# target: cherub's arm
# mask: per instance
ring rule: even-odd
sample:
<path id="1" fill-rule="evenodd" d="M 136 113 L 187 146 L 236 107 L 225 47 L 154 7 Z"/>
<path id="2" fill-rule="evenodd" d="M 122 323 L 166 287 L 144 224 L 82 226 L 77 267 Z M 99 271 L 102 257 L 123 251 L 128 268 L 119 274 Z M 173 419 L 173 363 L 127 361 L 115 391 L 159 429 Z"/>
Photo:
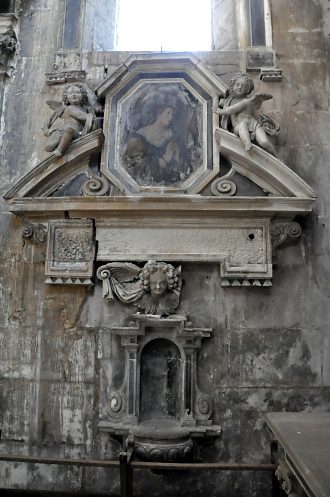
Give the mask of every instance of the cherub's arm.
<path id="1" fill-rule="evenodd" d="M 221 109 L 220 107 L 217 111 L 218 114 L 223 115 L 228 115 L 237 114 L 242 111 L 247 110 L 246 109 L 250 102 L 250 101 L 251 100 L 246 98 L 241 101 L 232 105 L 229 106 L 225 109 Z"/>
<path id="2" fill-rule="evenodd" d="M 50 130 L 49 130 L 56 120 L 61 117 L 64 111 L 64 105 L 59 102 L 55 101 L 46 101 L 47 105 L 54 111 L 48 120 L 47 119 L 46 125 L 43 129 L 45 136 L 50 136 L 51 132 Z"/>
<path id="3" fill-rule="evenodd" d="M 67 108 L 66 112 L 71 116 L 76 119 L 80 121 L 85 122 L 89 114 L 88 114 L 87 110 L 85 111 L 77 108 L 71 105 L 70 104 Z"/>
<path id="4" fill-rule="evenodd" d="M 221 98 L 219 102 L 219 106 L 213 106 L 212 108 L 213 112 L 218 114 L 221 112 L 219 112 L 222 108 L 224 105 L 226 101 L 226 99 L 225 98 Z"/>

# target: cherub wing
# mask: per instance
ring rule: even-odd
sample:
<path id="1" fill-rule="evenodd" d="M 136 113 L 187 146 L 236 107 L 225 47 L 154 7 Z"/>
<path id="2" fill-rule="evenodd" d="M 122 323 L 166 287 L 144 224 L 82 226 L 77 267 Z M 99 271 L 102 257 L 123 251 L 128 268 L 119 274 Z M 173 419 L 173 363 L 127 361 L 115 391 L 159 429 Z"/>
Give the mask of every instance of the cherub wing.
<path id="1" fill-rule="evenodd" d="M 97 271 L 97 275 L 99 279 L 103 280 L 103 297 L 108 301 L 113 301 L 114 294 L 124 303 L 131 303 L 137 301 L 143 293 L 139 279 L 140 268 L 134 264 L 128 263 L 115 262 L 113 263 L 109 263 L 104 266 L 101 266 Z"/>
<path id="2" fill-rule="evenodd" d="M 107 266 L 110 270 L 112 276 L 120 283 L 125 283 L 132 282 L 138 279 L 141 268 L 134 264 L 130 263 L 125 263 L 116 262 L 107 264 Z"/>
<path id="3" fill-rule="evenodd" d="M 45 102 L 53 111 L 53 113 L 46 123 L 46 128 L 49 129 L 58 118 L 61 117 L 64 111 L 64 106 L 62 102 L 49 100 Z"/>
<path id="4" fill-rule="evenodd" d="M 52 110 L 54 111 L 63 105 L 62 102 L 58 101 L 51 100 L 47 100 L 46 103 L 51 109 Z"/>
<path id="5" fill-rule="evenodd" d="M 258 94 L 254 95 L 251 99 L 252 100 L 254 104 L 256 109 L 260 108 L 261 106 L 264 101 L 269 100 L 273 98 L 273 96 L 269 94 L 265 94 L 261 93 L 263 94 Z"/>
<path id="6" fill-rule="evenodd" d="M 178 266 L 174 271 L 174 278 L 177 284 L 176 289 L 180 292 L 182 284 L 181 267 L 182 266 Z"/>

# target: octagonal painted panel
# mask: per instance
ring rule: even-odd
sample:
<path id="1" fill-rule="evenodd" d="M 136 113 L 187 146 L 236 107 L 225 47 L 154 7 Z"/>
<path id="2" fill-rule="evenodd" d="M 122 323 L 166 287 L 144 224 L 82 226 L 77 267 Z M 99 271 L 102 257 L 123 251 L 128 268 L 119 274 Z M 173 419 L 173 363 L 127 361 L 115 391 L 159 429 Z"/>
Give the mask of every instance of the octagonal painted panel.
<path id="1" fill-rule="evenodd" d="M 219 171 L 219 152 L 217 144 L 213 138 L 216 125 L 212 109 L 219 97 L 219 86 L 212 84 L 202 71 L 196 71 L 196 64 L 189 59 L 190 64 L 179 64 L 175 60 L 171 71 L 171 62 L 167 59 L 141 66 L 134 60 L 134 68 L 111 82 L 108 89 L 103 89 L 103 94 L 107 94 L 104 124 L 105 144 L 102 159 L 102 172 L 118 187 L 127 194 L 170 193 L 198 193 Z"/>

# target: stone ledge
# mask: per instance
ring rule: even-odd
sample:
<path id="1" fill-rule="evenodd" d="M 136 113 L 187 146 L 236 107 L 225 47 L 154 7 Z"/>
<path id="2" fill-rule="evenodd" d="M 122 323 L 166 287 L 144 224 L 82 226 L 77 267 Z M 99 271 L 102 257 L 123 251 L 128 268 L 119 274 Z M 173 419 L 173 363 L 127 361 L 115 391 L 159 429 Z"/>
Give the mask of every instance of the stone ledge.
<path id="1" fill-rule="evenodd" d="M 182 220 L 191 214 L 201 219 L 218 217 L 273 217 L 277 216 L 291 218 L 297 215 L 305 216 L 311 212 L 315 199 L 290 197 L 246 197 L 226 198 L 195 195 L 189 196 L 177 196 L 165 195 L 161 197 L 152 196 L 144 197 L 139 196 L 91 197 L 13 198 L 8 205 L 9 212 L 21 216 L 27 216 L 37 218 L 59 218 L 67 215 L 72 218 L 78 217 L 99 219 L 111 217 L 115 215 L 125 218 L 138 220 L 140 216 L 148 215 L 149 218 L 158 219 L 169 217 L 176 220 L 179 216 Z"/>

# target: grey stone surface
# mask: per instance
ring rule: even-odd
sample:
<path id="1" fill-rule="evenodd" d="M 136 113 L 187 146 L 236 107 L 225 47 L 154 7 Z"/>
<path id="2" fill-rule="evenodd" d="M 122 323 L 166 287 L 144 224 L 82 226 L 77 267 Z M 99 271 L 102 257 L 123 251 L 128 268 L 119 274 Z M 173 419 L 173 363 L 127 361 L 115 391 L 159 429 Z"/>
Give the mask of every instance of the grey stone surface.
<path id="1" fill-rule="evenodd" d="M 236 28 L 236 13 L 235 2 L 231 2 L 230 0 L 212 0 L 212 50 L 234 50 L 238 48 L 238 34 Z"/>
<path id="2" fill-rule="evenodd" d="M 183 263 L 182 269 L 183 284 L 178 312 L 188 315 L 196 326 L 213 328 L 212 338 L 204 341 L 198 356 L 198 385 L 214 399 L 212 422 L 222 426 L 222 435 L 212 445 L 200 447 L 200 458 L 205 461 L 269 462 L 269 440 L 263 417 L 269 411 L 330 411 L 330 355 L 329 309 L 330 245 L 329 92 L 328 63 L 329 5 L 327 0 L 278 0 L 271 2 L 274 50 L 283 75 L 281 83 L 263 82 L 253 73 L 256 90 L 272 94 L 275 98 L 262 106 L 282 127 L 275 144 L 281 159 L 319 193 L 314 213 L 302 221 L 303 235 L 298 244 L 277 250 L 272 288 L 221 288 L 219 264 Z M 0 404 L 1 452 L 60 457 L 117 458 L 120 446 L 96 428 L 101 416 L 106 416 L 109 381 L 118 389 L 123 380 L 118 372 L 123 356 L 119 342 L 109 335 L 109 328 L 127 325 L 135 308 L 115 301 L 110 304 L 103 301 L 101 281 L 92 289 L 48 286 L 44 284 L 44 255 L 42 248 L 21 239 L 22 220 L 8 213 L 8 204 L 1 199 L 0 238 Z M 59 99 L 62 85 L 47 85 L 45 75 L 53 69 L 58 43 L 61 3 L 47 0 L 21 1 L 17 30 L 19 45 L 12 74 L 3 81 L 0 138 L 1 168 L 1 197 L 24 174 L 47 157 L 40 127 L 49 115 L 44 101 Z M 270 477 L 266 474 L 177 472 L 163 475 L 137 471 L 134 476 L 135 496 L 161 496 L 187 493 L 191 496 L 216 495 L 251 497 L 270 496 Z M 1 463 L 0 488 L 54 489 L 120 495 L 118 470 L 76 469 L 52 466 Z M 110 48 L 108 34 L 115 27 L 102 23 L 113 7 L 113 3 L 89 1 L 87 6 L 81 66 L 87 73 L 86 80 L 93 90 L 120 66 L 129 54 L 122 52 L 97 52 Z M 214 19 L 215 48 L 222 50 L 195 54 L 227 84 L 238 70 L 245 70 L 243 51 L 236 50 L 238 42 L 233 33 L 233 13 L 225 8 L 234 2 L 217 2 Z M 109 366 L 110 356 L 116 357 Z"/>

